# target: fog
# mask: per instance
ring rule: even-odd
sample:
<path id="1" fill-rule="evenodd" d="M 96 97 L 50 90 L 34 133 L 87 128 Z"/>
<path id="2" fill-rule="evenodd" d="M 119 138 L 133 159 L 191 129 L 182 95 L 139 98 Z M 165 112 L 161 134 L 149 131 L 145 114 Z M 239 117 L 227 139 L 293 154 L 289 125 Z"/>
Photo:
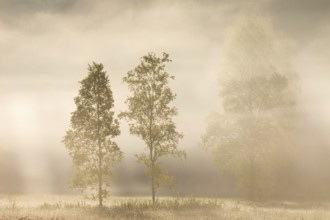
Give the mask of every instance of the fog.
<path id="1" fill-rule="evenodd" d="M 221 111 L 222 107 L 219 91 L 219 80 L 221 76 L 226 45 L 226 37 L 247 4 L 244 0 L 166 1 L 131 1 L 43 0 L 0 0 L 0 49 L 1 53 L 0 70 L 0 193 L 70 193 L 67 184 L 72 176 L 71 160 L 64 146 L 61 142 L 70 124 L 70 114 L 75 108 L 73 100 L 78 93 L 79 83 L 87 74 L 87 64 L 93 61 L 103 63 L 109 75 L 111 86 L 114 96 L 116 114 L 126 109 L 124 102 L 129 91 L 122 81 L 123 76 L 138 64 L 140 57 L 151 51 L 158 54 L 168 52 L 173 62 L 168 65 L 168 72 L 176 76 L 171 85 L 177 96 L 174 104 L 178 109 L 178 115 L 175 119 L 179 130 L 185 135 L 179 146 L 188 153 L 187 161 L 169 161 L 169 172 L 177 178 L 178 186 L 184 195 L 212 196 L 216 195 L 229 196 L 237 195 L 230 176 L 220 175 L 213 163 L 210 153 L 200 148 L 201 136 L 206 130 L 206 118 L 211 111 Z M 271 20 L 275 29 L 284 35 L 290 43 L 291 49 L 290 56 L 292 68 L 298 75 L 299 99 L 299 107 L 303 113 L 304 152 L 300 152 L 297 164 L 301 173 L 298 179 L 306 191 L 311 187 L 318 187 L 318 192 L 311 190 L 313 195 L 325 193 L 330 197 L 330 190 L 325 187 L 330 181 L 330 162 L 326 161 L 330 154 L 330 139 L 328 133 L 330 126 L 330 75 L 330 50 L 330 2 L 325 0 L 310 1 L 306 0 L 266 0 L 254 2 Z M 135 154 L 144 151 L 144 142 L 129 134 L 126 122 L 120 121 L 122 134 L 116 140 L 124 153 L 124 159 L 117 167 L 112 192 L 119 195 L 149 195 L 148 179 L 144 175 L 142 166 L 136 163 Z M 167 195 L 170 191 L 163 191 L 163 195 Z"/>

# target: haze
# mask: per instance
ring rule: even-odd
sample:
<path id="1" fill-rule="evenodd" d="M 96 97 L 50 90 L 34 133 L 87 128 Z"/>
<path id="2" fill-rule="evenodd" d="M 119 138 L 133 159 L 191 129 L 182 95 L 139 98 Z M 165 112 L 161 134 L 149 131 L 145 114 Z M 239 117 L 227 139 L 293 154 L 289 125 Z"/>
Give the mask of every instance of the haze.
<path id="1" fill-rule="evenodd" d="M 225 183 L 219 176 L 212 163 L 210 155 L 199 147 L 200 138 L 206 127 L 205 119 L 211 110 L 221 110 L 221 101 L 219 97 L 219 80 L 226 43 L 225 38 L 228 31 L 234 24 L 246 2 L 242 0 L 168 1 L 136 1 L 38 0 L 0 0 L 0 153 L 0 193 L 68 193 L 67 184 L 71 177 L 71 162 L 67 152 L 61 141 L 70 123 L 70 114 L 75 108 L 73 99 L 78 93 L 79 81 L 87 75 L 87 64 L 93 61 L 103 63 L 110 77 L 111 88 L 114 94 L 116 112 L 126 109 L 124 101 L 128 93 L 127 87 L 122 82 L 122 77 L 139 63 L 139 58 L 152 50 L 158 54 L 165 52 L 169 53 L 173 61 L 168 67 L 168 71 L 176 77 L 172 84 L 173 91 L 178 95 L 175 104 L 179 112 L 176 119 L 179 131 L 183 132 L 184 137 L 179 146 L 187 151 L 189 159 L 185 162 L 175 162 L 170 169 L 186 194 L 211 195 L 215 192 L 222 194 L 224 189 L 219 189 L 219 184 L 225 187 Z M 315 153 L 313 161 L 325 160 L 330 151 L 330 139 L 328 135 L 330 127 L 330 64 L 329 60 L 330 54 L 330 2 L 326 0 L 265 0 L 256 2 L 272 20 L 274 27 L 285 35 L 292 45 L 292 64 L 299 77 L 299 105 L 304 111 L 310 150 L 318 145 L 317 151 L 306 151 Z M 126 177 L 118 174 L 117 185 L 113 190 L 119 194 L 147 194 L 149 189 L 141 166 L 136 164 L 134 154 L 143 150 L 143 143 L 136 137 L 129 135 L 126 122 L 121 121 L 122 135 L 116 140 L 126 156 L 118 168 L 119 173 L 125 173 Z M 319 170 L 321 176 L 329 180 L 330 162 L 309 168 Z"/>

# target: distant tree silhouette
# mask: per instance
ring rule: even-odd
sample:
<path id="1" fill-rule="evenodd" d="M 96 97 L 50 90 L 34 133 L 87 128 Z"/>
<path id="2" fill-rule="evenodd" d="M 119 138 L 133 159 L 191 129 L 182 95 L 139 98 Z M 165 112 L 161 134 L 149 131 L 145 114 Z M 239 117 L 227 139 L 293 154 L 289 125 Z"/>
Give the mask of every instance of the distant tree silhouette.
<path id="1" fill-rule="evenodd" d="M 289 136 L 288 121 L 294 105 L 295 99 L 293 86 L 294 74 L 287 63 L 287 59 L 279 51 L 280 41 L 266 18 L 252 14 L 245 14 L 238 22 L 230 36 L 226 67 L 226 76 L 222 78 L 220 94 L 223 102 L 224 113 L 215 113 L 210 116 L 206 132 L 203 136 L 203 144 L 206 149 L 210 149 L 220 170 L 232 172 L 236 176 L 237 184 L 240 188 L 247 191 L 249 198 L 253 200 L 258 196 L 266 195 L 272 192 L 274 185 L 273 167 L 276 162 L 274 158 L 275 152 L 282 150 L 280 146 L 289 146 L 285 142 L 285 135 Z"/>

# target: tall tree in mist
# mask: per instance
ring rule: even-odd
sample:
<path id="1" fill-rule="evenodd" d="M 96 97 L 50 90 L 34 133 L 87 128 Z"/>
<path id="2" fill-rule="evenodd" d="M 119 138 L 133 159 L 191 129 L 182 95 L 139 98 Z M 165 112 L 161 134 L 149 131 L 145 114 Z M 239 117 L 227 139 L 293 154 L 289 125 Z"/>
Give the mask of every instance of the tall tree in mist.
<path id="1" fill-rule="evenodd" d="M 220 95 L 223 102 L 223 113 L 214 113 L 210 116 L 206 133 L 202 136 L 204 148 L 212 150 L 216 163 L 220 170 L 230 172 L 235 175 L 238 187 L 247 192 L 250 199 L 254 199 L 272 192 L 274 180 L 274 164 L 278 162 L 273 155 L 282 150 L 285 142 L 286 136 L 290 134 L 287 129 L 295 99 L 293 85 L 294 77 L 282 44 L 280 35 L 274 31 L 269 20 L 264 17 L 253 14 L 245 14 L 237 23 L 228 38 L 228 47 L 224 67 L 225 71 L 221 78 L 221 90 Z"/>
<path id="2" fill-rule="evenodd" d="M 122 151 L 112 139 L 120 134 L 119 123 L 115 118 L 113 109 L 114 103 L 112 92 L 110 88 L 110 82 L 102 64 L 93 63 L 88 66 L 88 76 L 80 82 L 81 86 L 79 91 L 79 95 L 74 99 L 77 108 L 71 115 L 71 128 L 67 131 L 63 141 L 72 158 L 75 174 L 72 184 L 73 187 L 93 193 L 93 198 L 98 199 L 100 208 L 103 206 L 103 199 L 108 195 L 109 179 L 112 174 L 112 169 L 114 164 L 122 159 Z"/>
<path id="3" fill-rule="evenodd" d="M 185 158 L 185 152 L 177 149 L 177 144 L 183 135 L 176 131 L 176 126 L 172 119 L 177 113 L 177 109 L 169 104 L 175 99 L 175 93 L 174 95 L 169 86 L 169 80 L 175 77 L 170 75 L 165 71 L 165 64 L 171 61 L 168 54 L 164 53 L 161 58 L 157 57 L 154 53 L 149 53 L 141 58 L 141 63 L 133 70 L 129 71 L 123 81 L 128 84 L 128 87 L 131 92 L 131 96 L 127 98 L 126 102 L 128 106 L 128 110 L 119 114 L 129 122 L 130 133 L 139 137 L 145 142 L 148 152 L 137 155 L 138 161 L 142 163 L 146 166 L 146 173 L 150 178 L 153 204 L 155 201 L 156 189 L 162 186 L 171 184 L 173 181 L 173 177 L 169 176 L 164 169 L 160 160 L 163 157 L 173 156 L 181 158 Z"/>

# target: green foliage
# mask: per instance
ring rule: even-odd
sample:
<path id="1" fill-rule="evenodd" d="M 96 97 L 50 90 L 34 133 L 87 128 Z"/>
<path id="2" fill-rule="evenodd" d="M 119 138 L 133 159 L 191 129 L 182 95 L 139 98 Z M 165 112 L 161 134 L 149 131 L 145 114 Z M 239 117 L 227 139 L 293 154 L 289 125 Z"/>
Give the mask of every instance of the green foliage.
<path id="1" fill-rule="evenodd" d="M 72 186 L 92 193 L 93 198 L 98 198 L 102 207 L 102 199 L 108 195 L 109 178 L 112 174 L 112 168 L 114 164 L 122 159 L 123 155 L 120 149 L 112 139 L 120 134 L 118 119 L 115 119 L 113 109 L 114 103 L 111 89 L 109 79 L 101 64 L 94 63 L 88 66 L 88 76 L 80 82 L 81 86 L 79 94 L 74 100 L 77 108 L 71 115 L 71 127 L 67 132 L 63 141 L 72 158 L 75 174 L 74 178 L 72 182 Z"/>
<path id="2" fill-rule="evenodd" d="M 187 157 L 185 152 L 176 148 L 179 141 L 183 136 L 176 130 L 176 126 L 172 119 L 173 116 L 177 115 L 177 109 L 169 104 L 175 99 L 175 95 L 171 90 L 168 84 L 170 79 L 174 79 L 174 76 L 170 76 L 165 70 L 165 64 L 171 61 L 168 54 L 164 53 L 162 58 L 157 57 L 152 52 L 141 58 L 141 63 L 133 70 L 128 72 L 123 81 L 127 83 L 128 87 L 131 92 L 131 96 L 127 98 L 126 102 L 128 106 L 128 110 L 120 114 L 120 117 L 125 118 L 129 124 L 130 133 L 139 137 L 145 142 L 148 152 L 143 154 L 137 155 L 138 161 L 144 164 L 146 168 L 146 173 L 151 179 L 151 183 L 153 198 L 155 202 L 155 190 L 159 187 L 173 183 L 173 178 L 168 175 L 164 169 L 159 159 L 163 157 L 172 156 L 183 158 Z"/>

